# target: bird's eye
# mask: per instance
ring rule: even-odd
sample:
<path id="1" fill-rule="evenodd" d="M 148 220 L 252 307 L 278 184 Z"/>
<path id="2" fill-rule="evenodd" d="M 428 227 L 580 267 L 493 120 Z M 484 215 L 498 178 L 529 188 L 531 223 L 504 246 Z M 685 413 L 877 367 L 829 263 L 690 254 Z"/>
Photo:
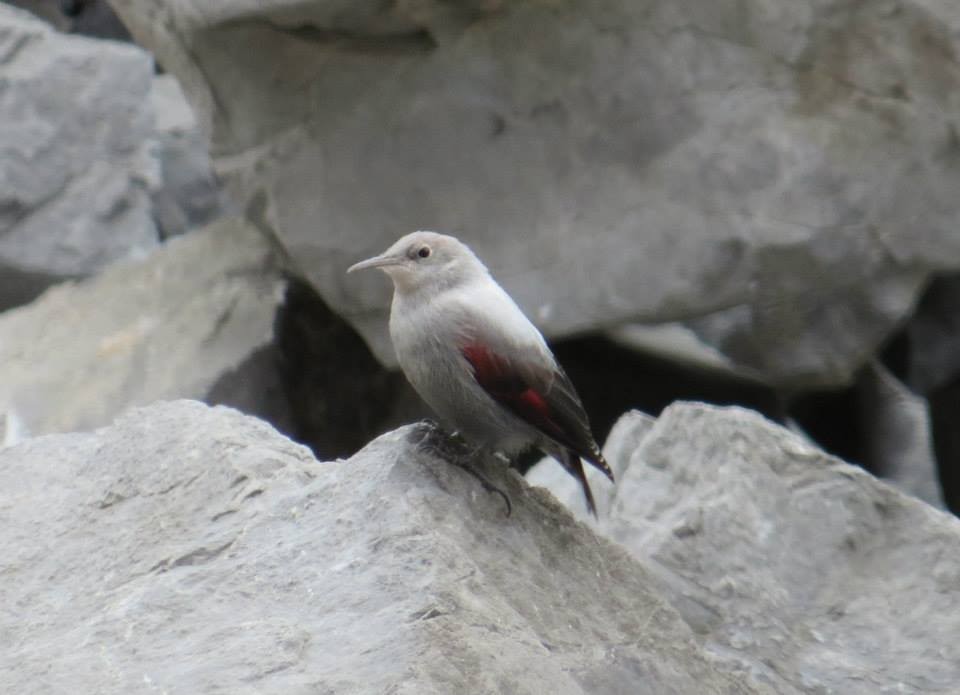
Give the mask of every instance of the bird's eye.
<path id="1" fill-rule="evenodd" d="M 424 259 L 429 257 L 431 254 L 431 250 L 429 246 L 421 246 L 417 252 L 417 254 L 419 257 Z"/>

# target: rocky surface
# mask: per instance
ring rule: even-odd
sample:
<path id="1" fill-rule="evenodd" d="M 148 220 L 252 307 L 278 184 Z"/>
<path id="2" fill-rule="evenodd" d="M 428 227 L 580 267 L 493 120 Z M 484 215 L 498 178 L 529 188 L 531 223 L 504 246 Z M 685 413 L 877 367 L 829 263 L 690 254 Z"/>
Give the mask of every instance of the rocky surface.
<path id="1" fill-rule="evenodd" d="M 198 233 L 173 241 L 145 261 L 118 264 L 94 278 L 53 288 L 32 304 L 0 315 L 0 410 L 19 423 L 19 432 L 38 434 L 84 429 L 105 425 L 126 408 L 166 398 L 213 398 L 261 415 L 283 427 L 289 426 L 288 408 L 275 362 L 274 322 L 282 304 L 287 283 L 280 260 L 267 240 L 252 226 L 236 219 L 226 219 Z"/>
<path id="2" fill-rule="evenodd" d="M 149 99 L 153 62 L 148 54 L 133 46 L 59 34 L 28 13 L 0 4 L 0 123 L 0 243 L 1 307 L 7 307 L 28 300 L 44 287 L 61 278 L 89 274 L 118 259 L 141 257 L 157 246 L 158 236 L 151 211 L 150 188 L 159 186 L 160 170 L 150 148 L 153 122 Z"/>
<path id="3" fill-rule="evenodd" d="M 159 235 L 165 239 L 192 231 L 234 210 L 213 171 L 206 136 L 200 131 L 195 116 L 175 78 L 169 75 L 158 75 L 153 80 L 150 97 L 154 120 L 154 153 L 159 160 L 162 185 L 151 192 L 152 211 Z"/>
<path id="4" fill-rule="evenodd" d="M 946 0 L 855 4 L 841 0 L 793 4 L 604 0 L 600 2 L 375 2 L 207 0 L 113 0 L 133 34 L 180 78 L 214 139 L 218 165 L 241 200 L 265 190 L 276 226 L 330 306 L 351 316 L 388 364 L 393 359 L 385 338 L 386 285 L 373 276 L 346 280 L 341 270 L 413 228 L 438 228 L 465 236 L 534 319 L 554 337 L 638 321 L 683 320 L 736 363 L 782 386 L 843 385 L 910 310 L 930 271 L 960 268 L 960 239 L 955 230 L 959 178 L 956 115 L 960 106 L 957 4 Z"/>
<path id="5" fill-rule="evenodd" d="M 93 278 L 54 287 L 31 304 L 0 315 L 0 420 L 16 424 L 7 434 L 17 439 L 32 434 L 87 429 L 106 424 L 125 409 L 160 399 L 189 398 L 227 404 L 263 418 L 323 456 L 332 457 L 352 453 L 389 426 L 423 415 L 423 407 L 413 400 L 401 377 L 382 368 L 358 335 L 302 280 L 254 205 L 247 218 L 226 218 L 167 244 L 143 261 L 117 264 Z"/>
<path id="6" fill-rule="evenodd" d="M 143 257 L 156 248 L 161 238 L 189 231 L 224 214 L 226 204 L 211 167 L 205 138 L 201 135 L 182 94 L 170 76 L 153 77 L 153 58 L 133 45 L 60 34 L 29 14 L 0 3 L 0 123 L 0 255 L 0 309 L 26 303 L 55 281 L 89 275 L 118 260 Z"/>
<path id="7" fill-rule="evenodd" d="M 333 2 L 329 0 L 114 0 L 138 37 L 185 86 L 194 113 L 172 75 L 155 76 L 153 58 L 135 46 L 61 34 L 0 2 L 0 310 L 32 300 L 53 282 L 79 277 L 0 317 L 0 636 L 1 692 L 662 693 L 949 693 L 960 683 L 958 523 L 748 412 L 687 405 L 621 419 L 605 448 L 620 483 L 594 482 L 602 520 L 576 524 L 546 496 L 499 468 L 486 472 L 512 495 L 516 513 L 506 520 L 500 499 L 414 441 L 415 428 L 387 434 L 350 460 L 323 464 L 260 422 L 194 403 L 158 404 L 93 433 L 30 439 L 31 435 L 101 427 L 134 406 L 182 396 L 227 404 L 261 416 L 326 458 L 354 452 L 375 433 L 423 412 L 398 375 L 386 372 L 337 311 L 347 313 L 387 365 L 385 280 L 344 276 L 345 267 L 414 227 L 444 228 L 466 238 L 551 337 L 578 336 L 555 346 L 596 422 L 609 423 L 629 407 L 659 408 L 680 396 L 750 403 L 934 504 L 940 500 L 932 458 L 938 456 L 947 504 L 959 510 L 960 390 L 957 215 L 960 9 L 945 0 L 886 3 L 648 2 Z M 104 34 L 102 1 L 19 0 L 65 30 Z M 581 491 L 554 462 L 530 474 L 583 514 Z M 246 212 L 180 238 L 230 209 L 207 157 L 207 133 L 215 139 L 216 163 Z M 634 558 L 590 534 L 590 527 L 628 547 Z"/>
<path id="8" fill-rule="evenodd" d="M 190 693 L 516 693 L 611 694 L 774 693 L 750 674 L 704 654 L 692 630 L 657 595 L 651 575 L 621 549 L 596 537 L 547 496 L 501 468 L 488 472 L 514 496 L 514 515 L 505 519 L 500 498 L 482 493 L 473 478 L 411 443 L 420 432 L 410 427 L 381 437 L 348 461 L 323 463 L 261 422 L 228 409 L 181 401 L 141 409 L 94 433 L 46 436 L 0 450 L 0 541 L 2 545 L 0 688 L 3 692 Z"/>
<path id="9" fill-rule="evenodd" d="M 802 439 L 748 411 L 678 403 L 656 420 L 640 414 L 625 415 L 609 437 L 605 452 L 619 479 L 615 488 L 596 481 L 600 522 L 591 522 L 570 479 L 545 460 L 527 475 L 531 483 L 548 485 L 600 533 L 623 544 L 655 576 L 657 586 L 714 655 L 734 661 L 781 692 L 861 694 L 894 693 L 954 693 L 960 678 L 960 649 L 955 638 L 960 628 L 960 521 L 876 480 L 865 472 L 822 453 Z"/>
<path id="10" fill-rule="evenodd" d="M 862 437 L 865 444 L 863 462 L 874 474 L 889 481 L 902 490 L 934 506 L 943 507 L 944 503 L 938 476 L 929 403 L 922 397 L 914 393 L 901 382 L 886 368 L 877 361 L 872 361 L 859 378 L 857 386 L 861 403 L 860 412 Z"/>

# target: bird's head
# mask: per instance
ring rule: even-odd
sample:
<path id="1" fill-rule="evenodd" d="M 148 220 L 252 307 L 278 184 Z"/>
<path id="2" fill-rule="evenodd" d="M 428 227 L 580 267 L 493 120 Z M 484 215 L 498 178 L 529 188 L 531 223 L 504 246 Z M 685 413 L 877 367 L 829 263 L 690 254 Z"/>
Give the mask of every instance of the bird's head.
<path id="1" fill-rule="evenodd" d="M 456 286 L 487 274 L 485 266 L 467 246 L 454 237 L 428 231 L 417 231 L 402 237 L 383 253 L 350 266 L 347 272 L 371 268 L 379 268 L 392 278 L 397 293 L 407 294 L 426 289 L 438 291 Z"/>

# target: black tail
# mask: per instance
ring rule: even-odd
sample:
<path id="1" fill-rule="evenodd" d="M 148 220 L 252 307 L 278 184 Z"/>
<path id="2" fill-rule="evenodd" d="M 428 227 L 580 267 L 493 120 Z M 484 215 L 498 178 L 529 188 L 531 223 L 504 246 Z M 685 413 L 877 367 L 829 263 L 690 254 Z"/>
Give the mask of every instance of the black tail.
<path id="1" fill-rule="evenodd" d="M 596 468 L 605 474 L 611 482 L 615 482 L 612 470 L 609 466 L 599 449 L 595 449 L 590 456 L 584 456 L 584 458 Z"/>
<path id="2" fill-rule="evenodd" d="M 576 453 L 569 449 L 563 448 L 561 462 L 565 469 L 579 481 L 583 490 L 588 509 L 595 519 L 599 519 L 594 498 L 586 476 L 581 458 Z M 605 470 L 601 468 L 606 474 L 609 470 L 609 467 Z"/>

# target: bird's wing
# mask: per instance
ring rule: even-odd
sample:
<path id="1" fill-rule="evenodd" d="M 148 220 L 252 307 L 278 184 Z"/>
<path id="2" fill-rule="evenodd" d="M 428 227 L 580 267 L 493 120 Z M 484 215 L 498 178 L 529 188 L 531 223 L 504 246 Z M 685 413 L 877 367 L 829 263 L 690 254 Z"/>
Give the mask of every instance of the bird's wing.
<path id="1" fill-rule="evenodd" d="M 592 463 L 612 480 L 612 472 L 603 458 L 591 433 L 587 416 L 570 380 L 552 358 L 546 359 L 542 351 L 533 346 L 526 350 L 499 350 L 488 342 L 474 339 L 465 342 L 461 347 L 461 352 L 472 368 L 474 379 L 491 397 L 518 417 L 534 427 L 551 439 Z M 519 354 L 507 357 L 508 351 Z"/>

